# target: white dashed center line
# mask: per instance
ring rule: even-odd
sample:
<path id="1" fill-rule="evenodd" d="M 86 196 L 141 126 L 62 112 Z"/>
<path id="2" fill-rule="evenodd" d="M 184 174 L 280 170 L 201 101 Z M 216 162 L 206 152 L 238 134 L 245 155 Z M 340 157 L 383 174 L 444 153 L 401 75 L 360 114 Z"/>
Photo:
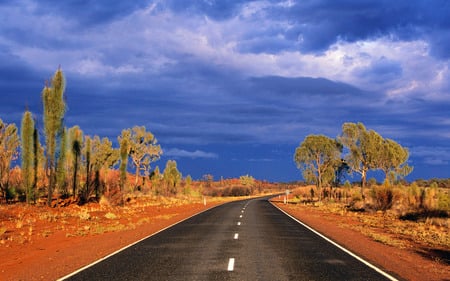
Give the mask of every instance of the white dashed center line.
<path id="1" fill-rule="evenodd" d="M 228 269 L 226 270 L 231 271 L 235 270 L 234 269 L 235 258 L 234 260 L 234 258 L 230 258 L 228 264 Z"/>
<path id="2" fill-rule="evenodd" d="M 239 235 L 240 234 L 236 233 L 235 232 L 234 237 L 235 240 L 238 239 Z"/>
<path id="3" fill-rule="evenodd" d="M 237 222 L 238 227 L 240 224 L 241 226 L 241 222 Z"/>
<path id="4" fill-rule="evenodd" d="M 244 216 L 241 215 L 238 217 L 242 218 Z"/>

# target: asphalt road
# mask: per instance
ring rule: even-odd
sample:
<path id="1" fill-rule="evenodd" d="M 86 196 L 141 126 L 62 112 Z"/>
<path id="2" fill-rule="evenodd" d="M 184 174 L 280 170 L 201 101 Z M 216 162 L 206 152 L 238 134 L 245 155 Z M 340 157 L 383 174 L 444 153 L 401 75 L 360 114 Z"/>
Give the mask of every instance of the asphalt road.
<path id="1" fill-rule="evenodd" d="M 211 209 L 144 240 L 68 278 L 67 280 L 389 280 L 384 276 L 312 232 L 271 205 L 266 198 L 261 198 L 230 203 Z"/>

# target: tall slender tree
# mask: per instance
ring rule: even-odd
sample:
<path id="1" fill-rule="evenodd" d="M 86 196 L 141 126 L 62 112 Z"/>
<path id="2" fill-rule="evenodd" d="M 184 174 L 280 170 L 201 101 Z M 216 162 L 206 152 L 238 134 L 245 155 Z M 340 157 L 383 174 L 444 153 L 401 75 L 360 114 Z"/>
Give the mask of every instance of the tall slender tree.
<path id="1" fill-rule="evenodd" d="M 42 92 L 43 106 L 43 118 L 45 131 L 46 149 L 46 165 L 47 175 L 49 179 L 48 196 L 47 204 L 50 206 L 52 201 L 53 191 L 55 184 L 56 162 L 56 151 L 57 137 L 63 127 L 63 119 L 66 107 L 64 98 L 65 84 L 65 79 L 61 68 L 58 68 L 53 77 L 50 86 L 46 85 L 45 86 Z"/>
<path id="2" fill-rule="evenodd" d="M 9 186 L 10 167 L 13 160 L 17 159 L 18 155 L 18 149 L 20 142 L 18 134 L 18 130 L 15 124 L 10 124 L 4 123 L 0 118 L 0 191 L 5 199 L 8 200 Z"/>
<path id="3" fill-rule="evenodd" d="M 88 136 L 86 136 L 84 141 L 85 145 L 84 150 L 84 161 L 86 169 L 86 181 L 85 186 L 82 193 L 82 201 L 86 202 L 89 200 L 90 194 L 91 174 L 92 170 L 91 163 L 91 138 Z"/>
<path id="4" fill-rule="evenodd" d="M 23 182 L 24 187 L 26 196 L 26 202 L 30 204 L 34 197 L 34 190 L 33 190 L 35 170 L 38 166 L 34 166 L 35 157 L 34 144 L 34 134 L 35 126 L 33 118 L 31 112 L 27 110 L 23 115 L 21 125 L 21 163 Z"/>
<path id="5" fill-rule="evenodd" d="M 119 166 L 120 174 L 120 188 L 123 193 L 126 184 L 127 176 L 127 170 L 129 154 L 129 143 L 130 135 L 128 130 L 122 130 L 122 135 L 118 137 L 118 139 L 120 146 L 120 168 Z"/>
<path id="6" fill-rule="evenodd" d="M 40 163 L 44 162 L 43 161 L 43 149 L 40 143 L 38 129 L 36 123 L 38 122 L 34 122 L 33 139 L 33 153 L 34 157 L 33 162 L 34 166 L 33 185 L 32 189 L 33 189 L 35 193 L 37 193 L 38 185 Z M 37 194 L 34 194 L 33 199 L 36 204 L 36 200 Z"/>
<path id="7" fill-rule="evenodd" d="M 72 178 L 72 196 L 76 198 L 77 191 L 78 177 L 78 172 L 80 164 L 81 151 L 82 145 L 83 133 L 79 127 L 80 126 L 75 126 L 69 129 L 70 148 L 72 155 L 72 169 L 73 173 Z"/>
<path id="8" fill-rule="evenodd" d="M 61 136 L 59 154 L 57 164 L 57 185 L 59 189 L 59 191 L 64 197 L 68 196 L 67 183 L 67 167 L 68 169 L 67 160 L 67 137 L 68 139 L 66 127 L 65 129 L 64 127 L 61 132 Z"/>

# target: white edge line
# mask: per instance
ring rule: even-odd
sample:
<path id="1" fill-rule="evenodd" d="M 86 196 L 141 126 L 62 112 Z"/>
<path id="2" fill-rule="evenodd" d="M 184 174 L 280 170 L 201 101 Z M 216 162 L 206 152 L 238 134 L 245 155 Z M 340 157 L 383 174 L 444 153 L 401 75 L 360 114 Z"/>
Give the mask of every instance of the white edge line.
<path id="1" fill-rule="evenodd" d="M 215 206 L 213 206 L 200 212 L 194 214 L 186 218 L 174 223 L 147 236 L 143 238 L 128 245 L 127 245 L 120 249 L 115 251 L 112 253 L 93 262 L 69 274 L 57 279 L 57 281 L 62 281 L 75 275 L 82 271 L 99 263 L 123 251 L 128 248 L 133 246 L 141 242 L 146 239 L 151 237 L 172 227 L 189 219 L 195 216 L 222 205 L 229 203 L 230 202 L 226 202 Z"/>
<path id="2" fill-rule="evenodd" d="M 227 272 L 228 271 L 232 271 L 234 270 L 234 266 L 235 260 L 234 258 L 230 258 L 228 264 Z"/>
<path id="3" fill-rule="evenodd" d="M 286 212 L 268 200 L 272 205 L 285 214 L 297 222 L 325 240 L 358 260 L 369 267 L 376 271 L 390 280 L 395 281 L 399 281 L 399 280 L 384 271 L 366 260 L 347 249 L 330 239 L 309 226 L 299 220 Z"/>

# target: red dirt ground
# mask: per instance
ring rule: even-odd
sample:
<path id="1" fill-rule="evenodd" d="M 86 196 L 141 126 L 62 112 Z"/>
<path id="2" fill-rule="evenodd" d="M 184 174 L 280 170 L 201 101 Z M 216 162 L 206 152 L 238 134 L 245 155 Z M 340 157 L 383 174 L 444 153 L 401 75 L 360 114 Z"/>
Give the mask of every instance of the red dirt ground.
<path id="1" fill-rule="evenodd" d="M 82 230 L 77 233 L 75 228 L 58 229 L 58 223 L 38 220 L 33 222 L 33 233 L 30 239 L 26 238 L 20 241 L 20 237 L 28 237 L 28 226 L 23 226 L 18 230 L 24 235 L 17 235 L 13 232 L 18 232 L 13 225 L 12 230 L 2 234 L 14 238 L 12 242 L 10 238 L 2 241 L 0 248 L 0 280 L 54 280 L 70 273 L 129 244 L 145 237 L 188 217 L 213 206 L 218 203 L 209 203 L 205 206 L 200 203 L 173 206 L 144 206 L 140 212 L 129 215 L 120 213 L 119 209 L 111 210 L 115 214 L 120 214 L 120 225 L 127 225 L 127 229 L 99 234 L 93 234 L 87 231 L 85 227 L 81 225 L 76 226 Z M 8 206 L 8 211 L 0 209 L 0 221 L 4 222 L 12 217 L 17 210 L 16 206 Z M 45 207 L 27 209 L 50 212 L 67 212 L 66 208 L 52 209 Z M 90 213 L 98 215 L 94 218 L 101 218 L 102 223 L 109 223 L 104 216 L 109 211 L 91 211 Z M 65 219 L 68 225 L 79 224 L 79 219 L 73 218 Z M 32 214 L 27 213 L 23 219 L 25 225 Z M 19 215 L 24 216 L 25 211 L 21 210 Z M 148 218 L 142 222 L 142 217 Z M 85 224 L 91 223 L 87 220 Z"/>
<path id="2" fill-rule="evenodd" d="M 0 206 L 0 280 L 54 280 L 109 254 L 129 244 L 214 205 L 219 203 L 210 203 L 206 206 L 200 203 L 149 206 L 136 204 L 134 208 L 118 208 L 93 206 L 57 208 L 17 206 Z M 295 208 L 289 205 L 277 204 L 282 208 L 340 244 L 396 276 L 408 280 L 450 280 L 450 267 L 444 263 L 430 260 L 409 249 L 399 249 L 376 242 L 356 231 L 338 226 L 343 217 L 331 214 L 324 214 L 319 211 Z M 82 208 L 89 208 L 89 218 L 84 217 Z M 111 227 L 96 232 L 99 225 Z M 112 213 L 118 217 L 105 218 Z M 70 217 L 67 213 L 74 213 Z"/>
<path id="3" fill-rule="evenodd" d="M 445 262 L 428 259 L 419 254 L 420 251 L 419 246 L 406 249 L 401 249 L 383 244 L 375 241 L 352 229 L 339 227 L 344 220 L 347 225 L 358 223 L 350 218 L 339 215 L 296 205 L 288 205 L 278 202 L 276 205 L 303 222 L 354 253 L 364 258 L 393 276 L 400 279 L 411 280 L 450 280 L 450 267 Z"/>

